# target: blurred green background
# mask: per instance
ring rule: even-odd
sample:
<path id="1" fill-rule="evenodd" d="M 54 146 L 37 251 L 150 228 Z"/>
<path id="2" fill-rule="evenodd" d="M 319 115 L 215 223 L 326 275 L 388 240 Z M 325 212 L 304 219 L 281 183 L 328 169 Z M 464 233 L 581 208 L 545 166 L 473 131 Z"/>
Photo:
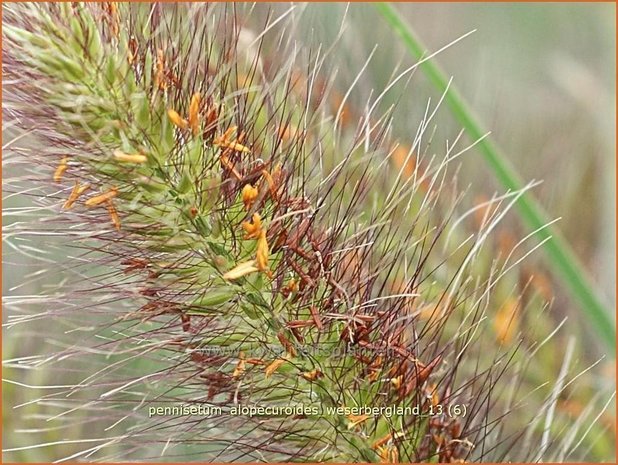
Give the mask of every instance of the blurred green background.
<path id="1" fill-rule="evenodd" d="M 475 28 L 476 32 L 439 55 L 437 59 L 499 143 L 525 180 L 544 180 L 534 193 L 552 217 L 562 217 L 559 226 L 591 273 L 612 309 L 615 305 L 615 210 L 615 141 L 616 13 L 614 4 L 510 3 L 441 3 L 397 4 L 397 8 L 432 52 Z M 372 91 L 374 96 L 386 86 L 395 68 L 403 69 L 413 63 L 399 41 L 371 4 L 298 4 L 296 15 L 296 39 L 308 46 L 329 48 L 343 25 L 343 33 L 328 62 L 337 72 L 336 87 L 346 90 L 376 44 L 376 53 L 351 96 L 351 102 L 362 108 Z M 6 449 L 53 441 L 64 436 L 78 439 L 83 431 L 78 425 L 56 434 L 18 431 L 37 427 L 37 404 L 15 408 L 36 398 L 42 391 L 3 383 L 3 445 Z M 400 138 L 413 138 L 429 98 L 434 102 L 440 97 L 418 71 L 408 86 L 395 86 L 382 106 L 398 101 L 393 129 Z M 44 292 L 46 282 L 25 277 L 36 270 L 36 260 L 24 260 L 24 266 L 14 266 L 16 255 L 7 260 L 9 248 L 4 244 L 3 295 L 36 295 Z M 502 191 L 478 154 L 471 150 L 461 160 L 459 184 L 475 196 L 488 196 Z M 557 296 L 552 311 L 569 316 L 569 331 L 577 334 L 592 361 L 604 355 L 588 326 L 577 324 L 584 316 L 557 285 L 552 286 Z M 34 327 L 3 329 L 3 359 L 46 352 L 47 338 L 32 337 Z M 30 385 L 62 384 L 54 372 L 16 370 L 4 367 L 3 378 Z M 50 461 L 71 453 L 68 448 L 59 452 L 53 446 L 4 453 L 4 461 Z M 437 113 L 435 144 L 454 139 L 460 129 L 445 106 Z M 257 4 L 256 16 L 289 9 L 288 4 Z M 517 238 L 526 233 L 512 212 L 505 223 Z M 4 202 L 4 208 L 29 205 L 29 198 L 11 197 Z M 602 365 L 607 383 L 616 385 L 612 361 Z M 4 218 L 4 227 L 19 219 L 12 216 Z M 532 260 L 543 267 L 540 253 Z M 8 320 L 5 306 L 2 323 Z M 27 283 L 13 290 L 14 285 Z"/>
<path id="2" fill-rule="evenodd" d="M 476 31 L 435 58 L 467 101 L 525 181 L 543 181 L 532 191 L 552 219 L 561 218 L 557 224 L 595 281 L 609 308 L 615 309 L 616 149 L 615 141 L 616 5 L 608 3 L 576 4 L 556 3 L 397 3 L 396 8 L 432 53 L 471 31 Z M 414 63 L 398 37 L 371 4 L 322 4 L 306 6 L 304 20 L 299 21 L 300 37 L 315 48 L 328 36 L 333 41 L 344 23 L 341 45 L 333 53 L 338 82 L 343 90 L 353 82 L 372 49 L 377 45 L 375 53 L 352 96 L 359 108 L 365 108 L 367 95 L 378 95 L 393 77 L 396 66 L 401 71 Z M 395 86 L 384 102 L 383 109 L 396 102 L 394 133 L 402 140 L 413 139 L 430 97 L 434 105 L 441 96 L 418 69 L 409 84 Z M 460 160 L 459 185 L 477 199 L 504 192 L 479 153 L 472 150 Z M 603 356 L 607 351 L 596 343 L 595 334 L 583 320 L 585 315 L 564 292 L 558 282 L 551 277 L 556 299 L 553 311 L 569 316 L 571 328 L 584 331 L 592 357 Z M 445 104 L 432 122 L 436 125 L 433 150 L 443 150 L 445 140 L 453 141 L 461 129 Z M 504 226 L 517 238 L 528 233 L 514 213 L 510 213 Z M 543 269 L 542 255 L 538 252 L 530 263 Z"/>
<path id="3" fill-rule="evenodd" d="M 534 192 L 554 217 L 562 217 L 560 227 L 591 272 L 598 280 L 610 302 L 615 302 L 615 55 L 616 50 L 615 4 L 509 3 L 476 3 L 404 4 L 396 7 L 432 52 L 472 30 L 477 31 L 440 54 L 436 59 L 473 108 L 524 178 L 544 181 Z M 402 69 L 414 63 L 390 28 L 369 4 L 349 6 L 345 32 L 341 40 L 345 45 L 337 49 L 338 81 L 351 83 L 376 43 L 376 53 L 359 85 L 363 89 L 357 94 L 367 96 L 372 89 L 378 91 L 386 85 L 396 65 Z M 439 96 L 418 71 L 406 91 L 393 90 L 391 94 L 398 102 L 395 121 L 396 133 L 402 137 L 414 134 L 429 97 L 436 100 Z M 334 37 L 346 7 L 340 4 L 308 6 L 303 26 L 317 38 Z M 462 184 L 490 194 L 501 189 L 480 158 L 471 152 L 462 163 Z M 439 144 L 447 137 L 451 139 L 460 129 L 446 108 L 439 113 L 436 124 L 442 137 L 435 137 Z"/>

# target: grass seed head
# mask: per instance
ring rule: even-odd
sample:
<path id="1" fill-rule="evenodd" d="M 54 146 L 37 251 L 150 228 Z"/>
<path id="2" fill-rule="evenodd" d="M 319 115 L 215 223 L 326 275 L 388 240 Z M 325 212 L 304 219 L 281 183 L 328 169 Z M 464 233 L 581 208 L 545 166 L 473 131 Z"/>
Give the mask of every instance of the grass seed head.
<path id="1" fill-rule="evenodd" d="M 58 352 L 47 356 L 45 363 L 75 360 L 88 375 L 74 379 L 64 414 L 93 414 L 89 421 L 105 424 L 101 436 L 119 438 L 103 446 L 74 452 L 76 458 L 114 459 L 118 443 L 131 459 L 187 446 L 187 458 L 200 453 L 211 459 L 328 462 L 407 462 L 529 458 L 514 437 L 540 438 L 527 417 L 511 416 L 514 402 L 523 398 L 542 409 L 548 406 L 535 381 L 526 378 L 528 361 L 518 350 L 533 352 L 537 335 L 524 336 L 502 323 L 515 318 L 498 308 L 504 292 L 485 244 L 466 239 L 483 238 L 500 204 L 484 210 L 474 235 L 456 228 L 457 196 L 445 182 L 449 163 L 430 164 L 418 150 L 391 140 L 390 115 L 366 114 L 353 106 L 332 80 L 325 57 L 297 52 L 288 37 L 287 16 L 269 12 L 263 34 L 248 39 L 253 18 L 250 6 L 217 4 L 29 3 L 4 7 L 5 91 L 13 117 L 45 142 L 29 167 L 39 184 L 67 190 L 56 209 L 57 195 L 42 195 L 39 201 L 56 216 L 50 221 L 80 249 L 69 265 L 95 262 L 93 269 L 76 270 L 80 285 L 62 284 L 49 301 L 48 317 L 66 316 L 69 339 L 80 330 L 92 337 L 57 344 Z M 224 414 L 211 418 L 145 416 L 144 406 L 180 401 L 199 406 L 277 405 L 403 407 L 419 406 L 420 414 L 384 416 L 319 414 L 252 418 Z M 465 419 L 428 418 L 437 406 L 469 406 Z M 506 433 L 490 430 L 507 414 Z M 524 304 L 516 312 L 517 325 L 525 323 Z M 522 390 L 510 393 L 515 376 Z M 78 208 L 88 189 L 92 193 Z"/>

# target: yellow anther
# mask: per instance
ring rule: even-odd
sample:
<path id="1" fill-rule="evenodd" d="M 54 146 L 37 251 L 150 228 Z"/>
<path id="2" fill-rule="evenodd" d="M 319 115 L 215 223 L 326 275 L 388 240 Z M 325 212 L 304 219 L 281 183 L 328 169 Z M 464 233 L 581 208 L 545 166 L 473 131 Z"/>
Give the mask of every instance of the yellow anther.
<path id="1" fill-rule="evenodd" d="M 254 202 L 258 196 L 258 189 L 250 184 L 246 184 L 242 190 L 242 199 L 246 209 L 249 210 Z"/>
<path id="2" fill-rule="evenodd" d="M 377 440 L 372 444 L 373 449 L 377 449 L 385 444 L 392 439 L 392 433 L 389 433 Z"/>
<path id="3" fill-rule="evenodd" d="M 215 138 L 213 142 L 215 146 L 216 145 L 223 147 L 228 148 L 234 151 L 237 151 L 245 153 L 249 153 L 250 149 L 239 142 L 239 140 L 242 140 L 242 135 L 238 136 L 238 140 L 230 140 L 231 135 L 237 130 L 236 125 L 227 129 L 224 134 L 220 136 Z"/>
<path id="4" fill-rule="evenodd" d="M 368 415 L 352 415 L 352 414 L 347 416 L 348 420 L 349 420 L 348 425 L 348 430 L 352 430 L 353 429 L 371 417 Z"/>
<path id="5" fill-rule="evenodd" d="M 323 373 L 319 370 L 315 369 L 310 371 L 302 373 L 303 378 L 304 378 L 309 381 L 313 381 L 322 377 Z"/>
<path id="6" fill-rule="evenodd" d="M 269 247 L 267 241 L 265 231 L 261 230 L 257 241 L 256 262 L 257 266 L 260 271 L 268 272 Z"/>
<path id="7" fill-rule="evenodd" d="M 262 175 L 266 181 L 266 182 L 268 185 L 271 192 L 275 189 L 275 183 L 273 178 L 269 172 L 265 170 L 262 170 Z"/>
<path id="8" fill-rule="evenodd" d="M 281 358 L 274 361 L 268 365 L 265 369 L 265 377 L 267 378 L 269 377 L 280 368 L 283 364 L 287 362 L 287 360 L 282 358 Z"/>
<path id="9" fill-rule="evenodd" d="M 228 128 L 223 135 L 219 138 L 215 139 L 215 143 L 217 143 L 219 141 L 225 141 L 229 140 L 229 139 L 233 133 L 237 130 L 237 126 L 233 126 L 229 128 Z"/>
<path id="10" fill-rule="evenodd" d="M 92 197 L 85 202 L 86 206 L 90 207 L 99 205 L 117 196 L 117 188 L 114 187 L 102 194 Z"/>
<path id="11" fill-rule="evenodd" d="M 188 127 L 188 122 L 179 115 L 176 111 L 172 109 L 168 109 L 167 111 L 168 117 L 173 124 L 179 128 L 185 131 Z"/>
<path id="12" fill-rule="evenodd" d="M 250 149 L 244 145 L 234 141 L 230 141 L 225 143 L 224 146 L 231 149 L 232 150 L 245 153 L 249 153 Z"/>
<path id="13" fill-rule="evenodd" d="M 252 222 L 244 221 L 242 224 L 243 229 L 245 230 L 246 234 L 244 238 L 249 239 L 259 238 L 260 233 L 262 230 L 261 216 L 257 213 L 254 213 L 252 217 Z"/>
<path id="14" fill-rule="evenodd" d="M 398 449 L 393 444 L 388 446 L 381 446 L 376 449 L 376 451 L 380 457 L 382 463 L 399 463 L 399 456 Z"/>
<path id="15" fill-rule="evenodd" d="M 277 199 L 277 193 L 278 187 L 277 183 L 281 176 L 281 165 L 277 163 L 277 165 L 271 173 L 263 169 L 261 173 L 268 186 L 270 194 L 273 199 Z"/>
<path id="16" fill-rule="evenodd" d="M 191 128 L 193 136 L 197 136 L 199 132 L 199 110 L 201 99 L 201 95 L 199 92 L 193 94 L 190 104 L 188 120 L 189 127 Z"/>
<path id="17" fill-rule="evenodd" d="M 77 180 L 68 198 L 64 204 L 62 209 L 70 209 L 76 201 L 90 186 L 89 184 L 81 185 Z"/>
<path id="18" fill-rule="evenodd" d="M 399 389 L 401 385 L 403 377 L 401 375 L 391 379 L 391 383 L 395 389 Z"/>
<path id="19" fill-rule="evenodd" d="M 115 229 L 119 231 L 121 227 L 120 219 L 118 215 L 117 211 L 111 199 L 110 199 L 106 201 L 107 205 L 107 209 L 113 224 L 114 224 Z"/>
<path id="20" fill-rule="evenodd" d="M 238 265 L 224 274 L 223 278 L 227 280 L 235 280 L 240 278 L 248 274 L 259 271 L 259 269 L 255 266 L 256 264 L 255 260 L 249 260 L 251 261 L 244 262 Z"/>
<path id="21" fill-rule="evenodd" d="M 146 163 L 147 159 L 146 155 L 136 153 L 132 154 L 128 154 L 123 152 L 119 150 L 115 150 L 113 154 L 116 160 L 125 163 L 130 163 L 141 164 Z"/>
<path id="22" fill-rule="evenodd" d="M 298 292 L 299 288 L 299 286 L 298 281 L 297 281 L 293 278 L 291 278 L 288 283 L 287 282 L 286 289 L 291 293 L 293 293 Z"/>
<path id="23" fill-rule="evenodd" d="M 64 174 L 68 168 L 68 157 L 64 156 L 61 160 L 59 164 L 54 173 L 53 178 L 54 182 L 60 182 L 61 179 Z"/>
<path id="24" fill-rule="evenodd" d="M 239 358 L 239 359 L 237 363 L 232 376 L 233 378 L 237 378 L 244 373 L 245 367 L 245 360 L 244 353 L 240 351 Z"/>

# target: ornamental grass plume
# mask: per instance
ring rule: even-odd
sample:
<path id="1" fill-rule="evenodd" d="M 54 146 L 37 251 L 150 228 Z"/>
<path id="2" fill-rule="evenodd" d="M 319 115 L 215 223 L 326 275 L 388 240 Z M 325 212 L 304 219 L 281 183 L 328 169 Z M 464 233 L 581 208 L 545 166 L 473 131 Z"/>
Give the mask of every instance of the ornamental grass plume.
<path id="1" fill-rule="evenodd" d="M 31 326 L 30 337 L 50 345 L 44 353 L 5 360 L 5 370 L 46 370 L 54 380 L 36 398 L 40 443 L 25 448 L 52 448 L 51 458 L 92 461 L 137 460 L 367 462 L 558 460 L 587 457 L 586 442 L 578 439 L 588 425 L 597 429 L 596 410 L 572 427 L 556 403 L 573 376 L 573 344 L 552 364 L 556 329 L 546 315 L 547 307 L 531 280 L 520 279 L 525 240 L 497 247 L 489 241 L 520 192 L 496 196 L 464 214 L 450 164 L 467 149 L 459 139 L 448 145 L 441 163 L 424 144 L 434 110 L 430 107 L 413 140 L 397 142 L 390 131 L 390 113 L 375 115 L 376 98 L 363 109 L 353 109 L 335 85 L 324 51 L 297 48 L 287 28 L 293 13 L 258 15 L 250 5 L 88 3 L 3 4 L 4 124 L 12 139 L 5 145 L 5 171 L 12 170 L 4 190 L 33 201 L 4 232 L 9 248 L 34 260 L 49 280 L 36 296 L 8 301 L 10 330 Z"/>

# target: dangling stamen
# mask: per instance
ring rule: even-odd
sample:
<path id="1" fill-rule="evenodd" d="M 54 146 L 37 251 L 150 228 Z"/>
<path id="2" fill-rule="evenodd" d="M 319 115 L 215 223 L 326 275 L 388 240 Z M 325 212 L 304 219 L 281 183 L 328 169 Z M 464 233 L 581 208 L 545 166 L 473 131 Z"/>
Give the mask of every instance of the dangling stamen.
<path id="1" fill-rule="evenodd" d="M 107 209 L 113 224 L 114 224 L 115 229 L 119 231 L 121 228 L 120 218 L 119 217 L 116 209 L 111 199 L 110 199 L 106 201 L 107 207 Z"/>
<path id="2" fill-rule="evenodd" d="M 283 364 L 287 362 L 287 360 L 282 358 L 274 361 L 265 368 L 265 377 L 267 378 L 269 377 L 280 368 Z"/>
<path id="3" fill-rule="evenodd" d="M 62 177 L 68 168 L 68 157 L 64 156 L 61 160 L 59 164 L 54 173 L 53 178 L 54 182 L 60 182 L 62 178 Z"/>
<path id="4" fill-rule="evenodd" d="M 348 424 L 348 430 L 352 430 L 353 429 L 357 426 L 369 419 L 371 417 L 368 415 L 355 415 L 351 414 L 347 416 L 347 417 L 349 421 Z"/>
<path id="5" fill-rule="evenodd" d="M 176 111 L 172 109 L 168 109 L 167 111 L 168 117 L 173 124 L 182 130 L 186 130 L 188 128 L 189 124 L 186 120 L 181 117 Z"/>
<path id="6" fill-rule="evenodd" d="M 230 136 L 236 131 L 237 127 L 234 126 L 227 129 L 223 135 L 215 138 L 212 144 L 227 148 L 228 148 L 234 151 L 237 151 L 245 153 L 249 153 L 250 149 L 239 142 L 242 138 L 242 133 L 237 140 L 230 140 Z"/>
<path id="7" fill-rule="evenodd" d="M 246 184 L 242 190 L 242 199 L 246 209 L 250 210 L 253 203 L 258 197 L 258 189 L 251 184 Z"/>
<path id="8" fill-rule="evenodd" d="M 319 370 L 315 369 L 310 371 L 302 373 L 303 378 L 304 378 L 309 381 L 313 381 L 318 379 L 322 377 L 323 373 Z"/>
<path id="9" fill-rule="evenodd" d="M 194 137 L 198 135 L 199 131 L 199 108 L 201 100 L 201 95 L 199 92 L 193 94 L 190 104 L 188 120 L 188 124 L 192 131 Z"/>
<path id="10" fill-rule="evenodd" d="M 76 201 L 86 190 L 90 188 L 90 184 L 81 185 L 77 180 L 68 198 L 64 204 L 62 208 L 66 210 L 70 209 Z"/>
<path id="11" fill-rule="evenodd" d="M 245 370 L 245 360 L 244 353 L 240 351 L 239 358 L 239 359 L 232 375 L 233 378 L 237 378 L 243 374 Z"/>
<path id="12" fill-rule="evenodd" d="M 129 163 L 141 164 L 146 163 L 147 159 L 146 155 L 136 153 L 132 154 L 127 154 L 119 150 L 115 150 L 113 154 L 115 159 L 120 162 Z"/>
<path id="13" fill-rule="evenodd" d="M 238 265 L 224 274 L 223 278 L 227 280 L 235 280 L 240 278 L 248 274 L 259 271 L 259 270 L 255 265 L 255 260 L 249 260 L 251 261 L 244 262 Z"/>
<path id="14" fill-rule="evenodd" d="M 105 193 L 98 195 L 87 200 L 85 203 L 86 206 L 91 207 L 99 205 L 115 197 L 118 193 L 117 188 L 113 187 Z"/>
<path id="15" fill-rule="evenodd" d="M 270 274 L 268 267 L 269 252 L 269 248 L 266 237 L 265 231 L 261 229 L 257 242 L 256 263 L 259 270 Z"/>
<path id="16" fill-rule="evenodd" d="M 252 239 L 259 238 L 260 233 L 262 230 L 261 216 L 257 213 L 253 213 L 252 220 L 251 222 L 246 221 L 242 222 L 242 226 L 246 233 L 243 239 Z"/>

